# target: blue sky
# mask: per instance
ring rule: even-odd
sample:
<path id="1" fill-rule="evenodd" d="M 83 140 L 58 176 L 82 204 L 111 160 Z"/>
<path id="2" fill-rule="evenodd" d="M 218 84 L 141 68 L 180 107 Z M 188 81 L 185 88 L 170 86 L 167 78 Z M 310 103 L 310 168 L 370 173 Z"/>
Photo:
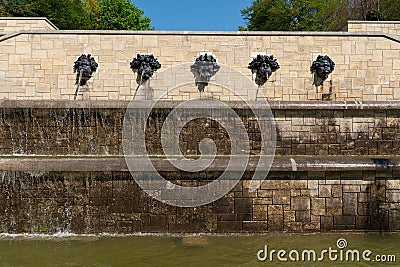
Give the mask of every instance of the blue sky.
<path id="1" fill-rule="evenodd" d="M 239 25 L 246 25 L 241 15 L 240 10 L 245 8 L 253 2 L 252 0 L 199 0 L 195 1 L 191 0 L 132 0 L 135 5 L 144 10 L 145 15 L 152 19 L 151 24 L 158 30 L 197 30 L 220 31 L 236 31 Z"/>

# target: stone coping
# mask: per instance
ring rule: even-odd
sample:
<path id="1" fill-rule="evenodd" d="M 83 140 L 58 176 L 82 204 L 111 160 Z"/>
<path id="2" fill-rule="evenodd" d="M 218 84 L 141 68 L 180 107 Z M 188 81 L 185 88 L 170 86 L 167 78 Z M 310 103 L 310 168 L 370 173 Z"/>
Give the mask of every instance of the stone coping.
<path id="1" fill-rule="evenodd" d="M 0 17 L 0 20 L 19 20 L 24 21 L 39 20 L 43 20 L 47 22 L 53 29 L 58 31 L 59 30 L 50 20 L 45 17 Z"/>
<path id="2" fill-rule="evenodd" d="M 36 34 L 71 35 L 172 35 L 176 36 L 180 35 L 187 36 L 260 36 L 320 36 L 343 37 L 382 37 L 387 38 L 393 41 L 400 42 L 400 38 L 394 35 L 380 32 L 325 32 L 303 31 L 226 31 L 132 31 L 110 30 L 95 30 L 91 31 L 85 30 L 56 30 L 58 31 L 33 30 L 27 31 L 25 30 L 16 32 L 10 33 L 0 38 L 0 42 L 22 34 Z"/>
<path id="3" fill-rule="evenodd" d="M 348 24 L 399 24 L 400 26 L 400 21 L 366 21 L 358 20 L 360 21 L 354 20 L 350 20 L 349 19 Z"/>
<path id="4" fill-rule="evenodd" d="M 140 31 L 128 30 L 60 30 L 56 31 L 34 30 L 24 30 L 17 32 L 20 34 L 43 34 L 66 35 L 72 34 L 85 35 L 204 35 L 211 36 L 209 35 L 220 36 L 218 35 L 227 36 L 296 36 L 346 36 L 344 37 L 353 36 L 379 37 L 386 36 L 389 34 L 378 32 L 334 32 L 312 31 L 172 31 L 144 30 Z M 394 35 L 392 37 L 397 39 Z"/>
<path id="5" fill-rule="evenodd" d="M 400 110 L 400 101 L 370 101 L 366 102 L 358 101 L 271 101 L 268 102 L 271 109 L 276 110 Z M 0 107 L 8 109 L 24 108 L 41 109 L 67 109 L 71 108 L 84 109 L 126 109 L 130 102 L 128 101 L 116 101 L 112 100 L 104 101 L 89 101 L 85 100 L 81 101 L 63 100 L 0 100 Z M 263 101 L 248 101 L 244 102 L 238 101 L 227 101 L 226 104 L 234 109 L 248 109 L 247 102 L 254 109 L 266 108 Z M 157 109 L 172 109 L 185 101 L 173 101 L 165 100 L 163 101 L 158 101 L 153 107 Z M 134 103 L 135 108 L 142 109 L 152 107 L 152 104 L 156 101 L 145 101 L 141 100 Z M 212 108 L 212 105 L 199 105 L 192 108 Z"/>
<path id="6" fill-rule="evenodd" d="M 118 172 L 125 172 L 129 171 L 124 157 L 108 156 L 85 156 L 81 157 L 73 156 L 58 156 L 53 157 L 45 156 L 4 156 L 0 158 L 0 171 L 33 171 L 48 172 L 52 171 L 59 172 L 109 172 L 113 171 Z M 270 171 L 292 172 L 307 171 L 315 172 L 334 171 L 400 171 L 400 157 L 387 157 L 383 156 L 369 157 L 358 156 L 354 157 L 350 156 L 346 157 L 329 156 L 325 157 L 317 156 L 296 156 L 292 157 L 275 157 Z M 168 172 L 179 171 L 174 167 L 163 157 L 152 157 L 152 162 L 156 169 Z M 216 158 L 206 171 L 224 171 L 230 158 Z M 250 158 L 246 171 L 254 171 L 259 159 L 254 156 Z M 148 172 L 148 168 L 139 169 L 138 167 L 137 172 Z M 137 156 L 136 160 L 140 163 L 141 158 Z M 233 169 L 232 171 L 241 171 L 239 170 Z"/>

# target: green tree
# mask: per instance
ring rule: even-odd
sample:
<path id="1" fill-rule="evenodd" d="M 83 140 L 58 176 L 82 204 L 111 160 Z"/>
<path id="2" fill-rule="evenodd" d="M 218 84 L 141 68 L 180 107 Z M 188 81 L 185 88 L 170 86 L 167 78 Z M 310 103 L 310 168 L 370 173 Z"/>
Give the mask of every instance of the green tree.
<path id="1" fill-rule="evenodd" d="M 102 8 L 101 4 L 99 0 L 83 0 L 82 2 L 84 9 L 86 18 L 85 25 L 84 29 L 100 29 L 102 28 L 101 19 Z"/>
<path id="2" fill-rule="evenodd" d="M 102 11 L 101 14 L 101 25 L 102 29 L 113 30 L 150 30 L 154 28 L 150 25 L 151 20 L 149 17 L 143 16 L 144 11 L 140 9 L 128 0 L 101 0 Z"/>
<path id="3" fill-rule="evenodd" d="M 95 30 L 99 29 L 116 30 L 148 30 L 153 29 L 150 24 L 151 19 L 142 15 L 145 13 L 128 0 L 0 0 L 0 16 L 37 17 L 46 17 L 56 25 L 60 29 L 84 29 Z"/>
<path id="4" fill-rule="evenodd" d="M 36 3 L 35 1 L 15 0 L 3 0 L 0 2 L 1 6 L 1 15 L 4 16 L 34 16 L 34 7 Z"/>
<path id="5" fill-rule="evenodd" d="M 83 26 L 84 16 L 84 10 L 80 0 L 2 0 L 2 8 L 4 15 L 8 16 L 29 17 L 29 16 L 36 17 L 46 17 L 56 25 L 60 29 L 79 29 Z"/>
<path id="6" fill-rule="evenodd" d="M 240 11 L 243 17 L 246 21 L 247 27 L 239 27 L 240 30 L 251 30 L 255 31 L 262 30 L 271 31 L 269 30 L 292 31 L 313 31 L 336 30 L 342 27 L 347 18 L 348 1 L 338 0 L 332 0 L 328 1 L 324 0 L 254 0 L 252 5 Z"/>
<path id="7" fill-rule="evenodd" d="M 380 15 L 382 16 L 382 20 L 391 21 L 399 21 L 400 19 L 400 0 L 380 0 L 378 7 Z"/>
<path id="8" fill-rule="evenodd" d="M 82 4 L 80 0 L 37 0 L 37 4 L 35 8 L 35 13 L 39 16 L 47 17 L 51 21 L 61 30 L 66 29 L 80 29 L 84 26 L 85 16 L 84 9 Z"/>

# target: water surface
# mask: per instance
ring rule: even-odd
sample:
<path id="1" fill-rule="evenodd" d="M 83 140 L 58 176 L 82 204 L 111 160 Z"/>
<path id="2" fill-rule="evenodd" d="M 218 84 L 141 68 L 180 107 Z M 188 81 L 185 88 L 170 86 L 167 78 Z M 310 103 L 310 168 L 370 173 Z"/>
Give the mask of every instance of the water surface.
<path id="1" fill-rule="evenodd" d="M 400 233 L 382 234 L 377 233 L 361 234 L 348 234 L 344 233 L 326 234 L 281 234 L 275 234 L 244 236 L 151 236 L 147 235 L 141 236 L 77 236 L 73 235 L 45 236 L 21 236 L 1 235 L 0 240 L 0 266 L 375 266 L 397 266 L 400 259 Z M 287 250 L 286 258 L 291 250 L 297 250 L 301 254 L 303 250 L 315 250 L 318 258 L 322 250 L 331 248 L 340 251 L 337 246 L 337 239 L 346 239 L 347 247 L 342 249 L 345 254 L 347 250 L 357 250 L 361 253 L 365 250 L 371 250 L 373 254 L 369 257 L 372 261 L 368 262 L 362 260 L 347 262 L 338 258 L 336 261 L 330 261 L 327 254 L 322 262 L 305 260 L 295 263 L 288 258 L 288 262 L 280 262 L 274 253 L 273 260 L 259 261 L 256 253 L 267 245 L 269 250 Z M 395 255 L 398 263 L 380 263 L 373 261 L 376 255 Z"/>

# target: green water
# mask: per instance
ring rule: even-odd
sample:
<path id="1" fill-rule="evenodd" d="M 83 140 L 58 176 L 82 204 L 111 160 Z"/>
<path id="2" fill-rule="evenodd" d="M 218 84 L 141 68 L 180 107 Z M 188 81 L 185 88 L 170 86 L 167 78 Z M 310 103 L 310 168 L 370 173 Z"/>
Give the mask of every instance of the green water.
<path id="1" fill-rule="evenodd" d="M 105 236 L 79 237 L 21 237 L 1 236 L 0 241 L 0 266 L 362 266 L 399 266 L 400 258 L 400 233 L 392 234 L 338 234 L 309 234 L 305 235 L 293 234 L 274 234 L 251 236 L 205 236 L 195 237 L 151 236 L 109 237 Z M 336 242 L 341 238 L 346 239 L 348 246 L 342 250 L 357 250 L 361 253 L 367 249 L 373 252 L 368 263 L 360 259 L 360 262 L 330 261 L 326 254 L 323 262 L 300 261 L 296 263 L 292 261 L 280 262 L 275 255 L 272 262 L 268 260 L 262 262 L 257 259 L 257 252 L 268 245 L 268 250 L 293 250 L 302 251 L 307 249 L 316 251 L 319 258 L 320 251 L 329 248 L 338 249 Z M 395 255 L 398 263 L 380 263 L 371 260 L 377 255 Z"/>

